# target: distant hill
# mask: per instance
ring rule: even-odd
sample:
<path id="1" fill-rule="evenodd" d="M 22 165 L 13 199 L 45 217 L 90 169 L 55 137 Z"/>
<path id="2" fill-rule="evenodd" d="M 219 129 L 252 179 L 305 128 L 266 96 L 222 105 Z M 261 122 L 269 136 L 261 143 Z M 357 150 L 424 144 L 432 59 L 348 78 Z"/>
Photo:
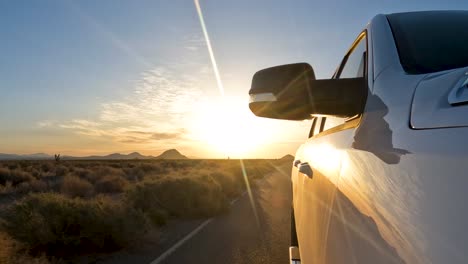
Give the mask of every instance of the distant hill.
<path id="1" fill-rule="evenodd" d="M 65 160 L 117 160 L 138 159 L 151 159 L 155 157 L 151 156 L 146 156 L 141 154 L 137 152 L 134 152 L 129 154 L 125 154 L 115 153 L 103 156 L 99 156 L 95 155 L 91 156 L 80 157 L 66 156 L 62 158 Z"/>
<path id="2" fill-rule="evenodd" d="M 152 156 L 146 156 L 139 153 L 135 152 L 129 154 L 125 154 L 115 153 L 107 155 L 101 156 L 96 155 L 80 157 L 70 156 L 63 156 L 62 159 L 65 160 L 120 160 L 143 159 L 188 159 L 188 158 L 175 149 L 171 149 L 164 152 L 160 155 L 156 157 Z M 43 153 L 28 154 L 24 155 L 12 154 L 8 154 L 0 153 L 0 160 L 53 160 L 54 156 Z"/>
<path id="3" fill-rule="evenodd" d="M 289 160 L 293 161 L 294 160 L 294 156 L 293 156 L 289 154 L 286 155 L 281 158 L 279 159 L 281 160 L 285 160 L 283 161 Z"/>
<path id="4" fill-rule="evenodd" d="M 14 154 L 10 154 L 0 153 L 0 160 L 38 160 L 53 159 L 53 156 L 44 153 L 26 154 L 22 155 Z"/>
<path id="5" fill-rule="evenodd" d="M 160 155 L 154 158 L 159 159 L 188 159 L 187 157 L 183 155 L 178 151 L 175 149 L 171 149 L 164 152 Z"/>

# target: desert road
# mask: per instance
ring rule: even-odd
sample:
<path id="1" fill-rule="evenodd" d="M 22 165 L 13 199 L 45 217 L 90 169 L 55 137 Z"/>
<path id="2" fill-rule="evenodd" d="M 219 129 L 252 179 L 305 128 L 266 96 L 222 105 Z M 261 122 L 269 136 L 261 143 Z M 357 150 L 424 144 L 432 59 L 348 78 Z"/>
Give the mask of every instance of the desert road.
<path id="1" fill-rule="evenodd" d="M 290 220 L 291 194 L 289 171 L 282 173 L 277 172 L 269 175 L 262 180 L 258 182 L 258 187 L 254 189 L 252 194 L 258 218 L 258 223 L 248 194 L 245 194 L 233 204 L 229 213 L 215 218 L 211 221 L 201 230 L 159 263 L 164 264 L 187 263 L 224 263 L 228 264 L 253 263 L 288 263 L 288 251 L 290 236 Z"/>
<path id="2" fill-rule="evenodd" d="M 278 170 L 268 175 L 256 182 L 257 187 L 252 189 L 252 195 L 255 211 L 247 192 L 233 202 L 228 213 L 209 219 L 178 223 L 168 227 L 168 237 L 164 237 L 164 231 L 161 237 L 163 242 L 156 246 L 147 244 L 145 249 L 140 248 L 135 252 L 129 252 L 112 256 L 114 257 L 99 260 L 94 263 L 123 263 L 179 264 L 188 263 L 214 263 L 233 264 L 288 263 L 288 251 L 290 240 L 290 211 L 292 199 L 290 176 L 290 168 L 283 167 L 283 171 Z"/>

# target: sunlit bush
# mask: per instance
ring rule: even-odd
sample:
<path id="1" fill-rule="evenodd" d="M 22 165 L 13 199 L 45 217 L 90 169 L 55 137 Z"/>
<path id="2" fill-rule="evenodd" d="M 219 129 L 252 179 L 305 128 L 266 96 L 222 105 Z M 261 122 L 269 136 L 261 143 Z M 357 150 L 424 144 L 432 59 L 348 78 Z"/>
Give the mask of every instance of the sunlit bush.
<path id="1" fill-rule="evenodd" d="M 49 190 L 48 184 L 41 180 L 33 180 L 28 182 L 23 182 L 17 185 L 19 186 L 16 187 L 16 191 L 23 194 L 31 192 L 47 192 L 48 188 Z"/>
<path id="2" fill-rule="evenodd" d="M 31 174 L 25 171 L 23 171 L 19 169 L 13 169 L 13 170 L 5 168 L 0 168 L 0 184 L 5 185 L 7 181 L 8 182 L 11 182 L 12 185 L 16 185 L 22 182 L 30 181 L 35 179 Z"/>
<path id="3" fill-rule="evenodd" d="M 191 177 L 179 178 L 169 178 L 156 181 L 146 181 L 138 184 L 127 192 L 127 201 L 133 206 L 147 212 L 154 209 L 165 210 L 171 215 L 175 216 L 184 217 L 210 216 L 220 213 L 226 209 L 227 205 L 227 201 L 225 196 L 222 191 L 221 186 L 210 177 L 206 176 L 205 177 L 189 178 Z"/>
<path id="4" fill-rule="evenodd" d="M 60 189 L 61 193 L 62 193 L 70 197 L 83 197 L 83 198 L 92 196 L 94 191 L 93 185 L 86 180 L 72 175 L 68 175 L 63 178 Z"/>
<path id="5" fill-rule="evenodd" d="M 221 172 L 214 172 L 209 175 L 222 187 L 222 192 L 227 196 L 225 197 L 232 198 L 237 196 L 241 193 L 243 186 L 243 181 L 242 177 L 237 176 L 237 177 L 231 173 Z"/>
<path id="6" fill-rule="evenodd" d="M 94 187 L 96 192 L 101 193 L 116 193 L 123 192 L 126 188 L 128 186 L 128 182 L 125 178 L 114 175 L 106 175 L 98 180 L 95 184 Z"/>
<path id="7" fill-rule="evenodd" d="M 51 193 L 44 193 L 40 194 L 31 194 L 18 202 L 8 209 L 4 217 L 4 228 L 11 237 L 29 246 L 33 251 L 44 252 L 51 255 L 72 255 L 87 252 L 100 252 L 112 250 L 126 246 L 138 239 L 149 228 L 148 221 L 145 215 L 137 210 L 124 206 L 120 203 L 102 197 L 90 200 L 83 200 L 79 198 L 71 199 L 59 194 Z"/>

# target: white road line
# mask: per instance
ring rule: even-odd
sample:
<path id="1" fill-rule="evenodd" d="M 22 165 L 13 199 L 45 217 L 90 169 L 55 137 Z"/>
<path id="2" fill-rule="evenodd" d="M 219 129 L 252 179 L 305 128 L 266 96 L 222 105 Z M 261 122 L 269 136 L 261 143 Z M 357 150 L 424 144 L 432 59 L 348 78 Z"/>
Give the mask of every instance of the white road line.
<path id="1" fill-rule="evenodd" d="M 187 235 L 176 243 L 170 248 L 162 254 L 156 259 L 151 262 L 150 264 L 159 264 L 169 256 L 187 241 L 197 234 L 199 232 L 214 219 L 212 218 L 206 220 L 202 223 L 200 225 Z M 245 192 L 235 199 L 230 202 L 230 205 L 233 205 L 235 203 L 242 197 L 247 193 Z"/>
<path id="2" fill-rule="evenodd" d="M 180 240 L 165 252 L 158 257 L 158 258 L 154 260 L 149 264 L 158 264 L 162 262 L 164 260 L 170 255 L 187 241 L 194 236 L 213 220 L 213 218 L 209 218 L 211 219 L 206 220 L 195 229 L 183 238 Z"/>
<path id="3" fill-rule="evenodd" d="M 237 202 L 240 198 L 244 196 L 247 192 L 246 191 L 242 193 L 239 197 L 235 199 L 230 202 L 230 205 L 232 205 Z"/>

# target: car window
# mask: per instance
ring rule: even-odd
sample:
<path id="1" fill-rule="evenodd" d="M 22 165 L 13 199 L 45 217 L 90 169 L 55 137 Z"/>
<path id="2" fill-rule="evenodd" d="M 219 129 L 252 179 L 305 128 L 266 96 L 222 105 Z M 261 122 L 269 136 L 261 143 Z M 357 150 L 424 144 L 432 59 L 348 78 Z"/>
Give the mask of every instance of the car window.
<path id="1" fill-rule="evenodd" d="M 314 136 L 320 133 L 323 129 L 324 123 L 323 123 L 325 119 L 324 117 L 315 117 L 313 120 L 313 121 L 310 132 L 309 133 L 309 138 Z"/>
<path id="2" fill-rule="evenodd" d="M 414 12 L 394 14 L 388 15 L 387 17 L 392 30 L 402 66 L 407 73 L 412 74 L 422 74 L 446 70 L 468 66 L 468 32 L 467 28 L 468 20 L 468 11 L 428 11 L 424 12 Z"/>
<path id="3" fill-rule="evenodd" d="M 346 62 L 342 68 L 339 78 L 349 78 L 364 77 L 366 60 L 366 38 L 364 35 L 359 41 L 353 48 L 350 52 L 345 59 Z"/>
<path id="4" fill-rule="evenodd" d="M 367 48 L 366 37 L 365 35 L 360 35 L 357 40 L 357 42 L 351 49 L 347 56 L 343 60 L 344 66 L 341 66 L 342 69 L 340 73 L 338 78 L 351 78 L 364 77 L 366 68 L 366 53 Z M 320 131 L 325 131 L 340 125 L 344 124 L 349 118 L 334 117 L 330 116 L 323 119 L 322 130 Z"/>

